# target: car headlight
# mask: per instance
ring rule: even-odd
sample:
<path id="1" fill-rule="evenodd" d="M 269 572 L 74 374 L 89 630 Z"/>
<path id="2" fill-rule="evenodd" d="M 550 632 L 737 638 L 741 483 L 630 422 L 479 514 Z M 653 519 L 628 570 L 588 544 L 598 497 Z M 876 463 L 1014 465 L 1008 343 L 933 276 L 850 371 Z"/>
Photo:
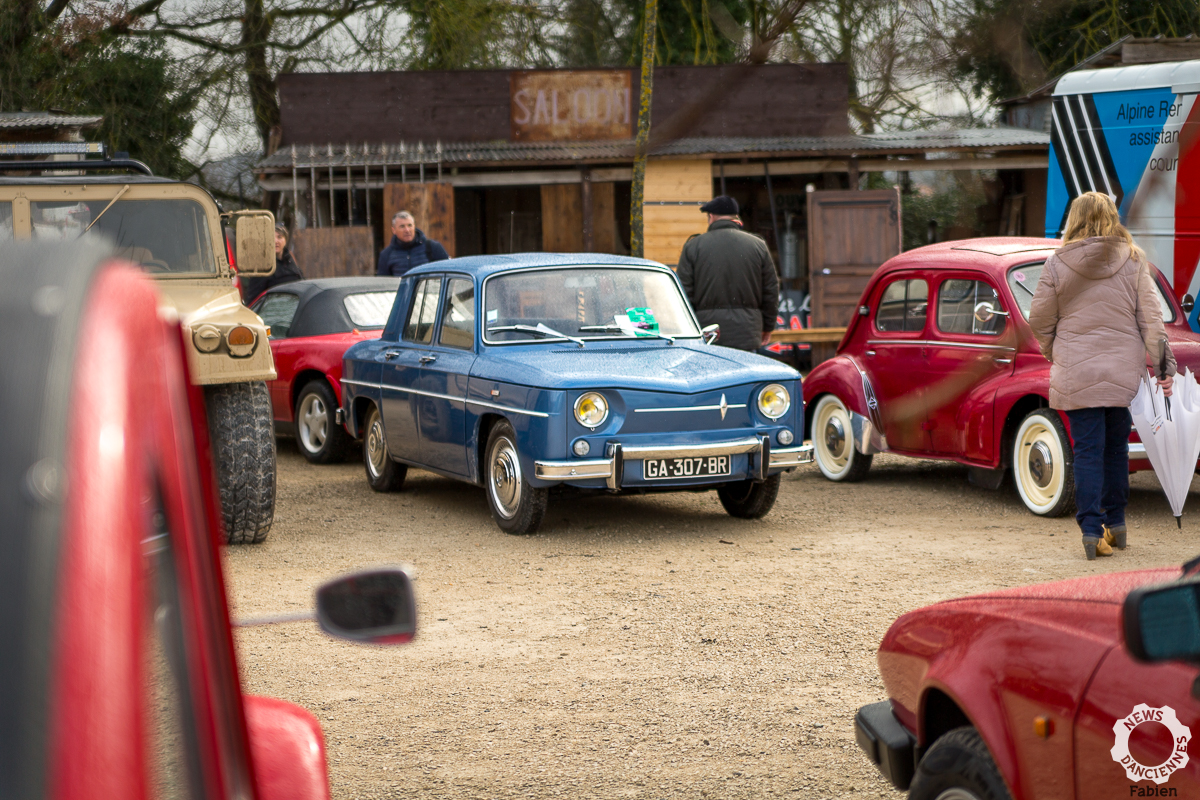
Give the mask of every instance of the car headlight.
<path id="1" fill-rule="evenodd" d="M 583 426 L 594 429 L 603 423 L 607 418 L 609 411 L 608 403 L 602 394 L 595 392 L 589 392 L 579 396 L 574 405 L 574 413 L 577 420 Z"/>
<path id="2" fill-rule="evenodd" d="M 221 342 L 221 333 L 219 329 L 210 324 L 203 324 L 193 331 L 193 340 L 197 349 L 205 353 L 212 353 L 218 348 Z"/>
<path id="3" fill-rule="evenodd" d="M 243 325 L 237 325 L 226 333 L 226 341 L 232 355 L 236 357 L 245 357 L 250 355 L 255 348 L 257 338 L 252 329 Z"/>
<path id="4" fill-rule="evenodd" d="M 790 396 L 786 388 L 778 384 L 770 384 L 760 391 L 757 402 L 759 411 L 765 416 L 773 420 L 778 419 L 786 414 L 790 408 L 791 402 Z"/>

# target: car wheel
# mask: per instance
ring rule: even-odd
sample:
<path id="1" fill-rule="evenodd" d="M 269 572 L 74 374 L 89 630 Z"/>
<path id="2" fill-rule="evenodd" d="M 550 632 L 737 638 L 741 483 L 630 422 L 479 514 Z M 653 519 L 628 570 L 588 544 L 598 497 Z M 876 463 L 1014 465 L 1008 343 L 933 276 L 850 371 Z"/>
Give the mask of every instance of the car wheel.
<path id="1" fill-rule="evenodd" d="M 766 481 L 756 482 L 749 480 L 728 484 L 716 490 L 720 501 L 728 514 L 734 517 L 746 519 L 758 519 L 769 513 L 776 501 L 781 481 L 782 474 L 778 473 L 768 477 Z"/>
<path id="2" fill-rule="evenodd" d="M 874 456 L 860 453 L 854 446 L 850 414 L 843 403 L 836 396 L 828 394 L 821 397 L 813 410 L 812 425 L 812 440 L 815 460 L 819 469 L 828 480 L 840 482 L 855 482 L 864 479 L 871 465 Z"/>
<path id="3" fill-rule="evenodd" d="M 973 727 L 960 727 L 938 738 L 919 763 L 909 791 L 909 800 L 1011 800 L 1011 795 L 982 738 Z"/>
<path id="4" fill-rule="evenodd" d="M 491 511 L 499 527 L 507 533 L 517 535 L 535 533 L 543 520 L 547 505 L 548 489 L 531 487 L 527 482 L 521 468 L 514 429 L 508 421 L 500 421 L 491 429 L 486 450 L 485 473 L 485 486 Z"/>
<path id="5" fill-rule="evenodd" d="M 298 448 L 309 462 L 325 464 L 343 460 L 353 442 L 345 431 L 336 421 L 337 402 L 329 385 L 324 380 L 318 379 L 306 384 L 298 395 L 295 408 L 295 431 Z"/>
<path id="6" fill-rule="evenodd" d="M 382 419 L 377 407 L 372 404 L 366 418 L 363 439 L 363 451 L 367 480 L 372 489 L 378 492 L 386 492 L 399 491 L 403 486 L 407 471 L 407 466 L 393 460 L 387 448 Z"/>
<path id="7" fill-rule="evenodd" d="M 229 544 L 250 544 L 264 541 L 272 525 L 276 494 L 276 450 L 271 402 L 265 381 L 207 386 L 205 393 L 210 438 L 214 459 L 226 538 Z"/>
<path id="8" fill-rule="evenodd" d="M 1067 513 L 1073 506 L 1075 490 L 1071 449 L 1065 428 L 1058 414 L 1049 409 L 1039 409 L 1030 413 L 1023 419 L 1014 436 L 1012 454 L 1014 480 L 1023 503 L 1034 514 L 1047 517 L 1059 517 Z"/>

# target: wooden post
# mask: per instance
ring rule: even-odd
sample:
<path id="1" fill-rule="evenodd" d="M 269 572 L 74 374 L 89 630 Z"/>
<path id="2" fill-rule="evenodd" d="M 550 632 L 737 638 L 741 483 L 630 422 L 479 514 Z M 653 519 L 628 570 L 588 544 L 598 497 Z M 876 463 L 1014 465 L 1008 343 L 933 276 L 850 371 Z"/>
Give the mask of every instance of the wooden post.
<path id="1" fill-rule="evenodd" d="M 635 156 L 631 192 L 631 252 L 634 257 L 642 257 L 644 249 L 643 222 L 643 204 L 647 153 L 649 138 L 653 72 L 656 42 L 657 0 L 645 0 L 645 9 L 643 25 L 641 79 L 637 133 L 635 143 Z"/>
<path id="2" fill-rule="evenodd" d="M 582 251 L 587 252 L 595 252 L 595 243 L 593 217 L 593 206 L 592 189 L 589 169 L 585 167 L 581 171 L 581 194 L 582 228 Z"/>

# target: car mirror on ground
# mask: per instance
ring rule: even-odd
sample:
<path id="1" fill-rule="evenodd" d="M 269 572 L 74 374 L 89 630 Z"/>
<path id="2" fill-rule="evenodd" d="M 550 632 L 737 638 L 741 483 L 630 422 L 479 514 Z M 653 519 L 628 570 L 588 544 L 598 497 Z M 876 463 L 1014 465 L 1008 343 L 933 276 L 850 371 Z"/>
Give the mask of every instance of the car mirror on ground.
<path id="1" fill-rule="evenodd" d="M 238 628 L 314 620 L 329 635 L 355 642 L 386 645 L 407 643 L 415 637 L 417 616 L 411 578 L 404 568 L 390 567 L 362 571 L 337 578 L 322 585 L 316 592 L 315 612 L 244 619 L 233 623 Z"/>
<path id="2" fill-rule="evenodd" d="M 341 577 L 324 585 L 317 590 L 317 620 L 322 629 L 331 635 L 349 640 L 377 644 L 400 644 L 412 640 L 416 630 L 416 613 L 410 576 L 403 569 L 390 568 L 361 572 Z"/>
<path id="3" fill-rule="evenodd" d="M 274 272 L 276 265 L 274 238 L 274 218 L 269 212 L 257 211 L 235 212 L 236 248 L 236 257 L 238 272 L 243 275 L 254 275 L 265 276 Z"/>
<path id="4" fill-rule="evenodd" d="M 720 324 L 712 324 L 702 328 L 702 336 L 705 344 L 715 344 L 720 338 Z"/>
<path id="5" fill-rule="evenodd" d="M 1123 624 L 1126 647 L 1136 660 L 1148 663 L 1179 660 L 1188 661 L 1200 658 L 1200 583 L 1195 578 L 1179 582 L 1142 587 L 1130 592 L 1124 601 Z"/>

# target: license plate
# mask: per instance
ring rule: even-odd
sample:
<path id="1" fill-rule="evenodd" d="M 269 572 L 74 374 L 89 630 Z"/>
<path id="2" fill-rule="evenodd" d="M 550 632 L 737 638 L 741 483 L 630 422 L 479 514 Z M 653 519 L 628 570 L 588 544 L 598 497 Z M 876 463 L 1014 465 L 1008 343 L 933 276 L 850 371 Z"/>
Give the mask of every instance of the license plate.
<path id="1" fill-rule="evenodd" d="M 647 479 L 664 479 L 729 475 L 731 471 L 730 455 L 720 455 L 718 456 L 666 459 L 648 459 L 643 461 L 643 476 Z"/>

